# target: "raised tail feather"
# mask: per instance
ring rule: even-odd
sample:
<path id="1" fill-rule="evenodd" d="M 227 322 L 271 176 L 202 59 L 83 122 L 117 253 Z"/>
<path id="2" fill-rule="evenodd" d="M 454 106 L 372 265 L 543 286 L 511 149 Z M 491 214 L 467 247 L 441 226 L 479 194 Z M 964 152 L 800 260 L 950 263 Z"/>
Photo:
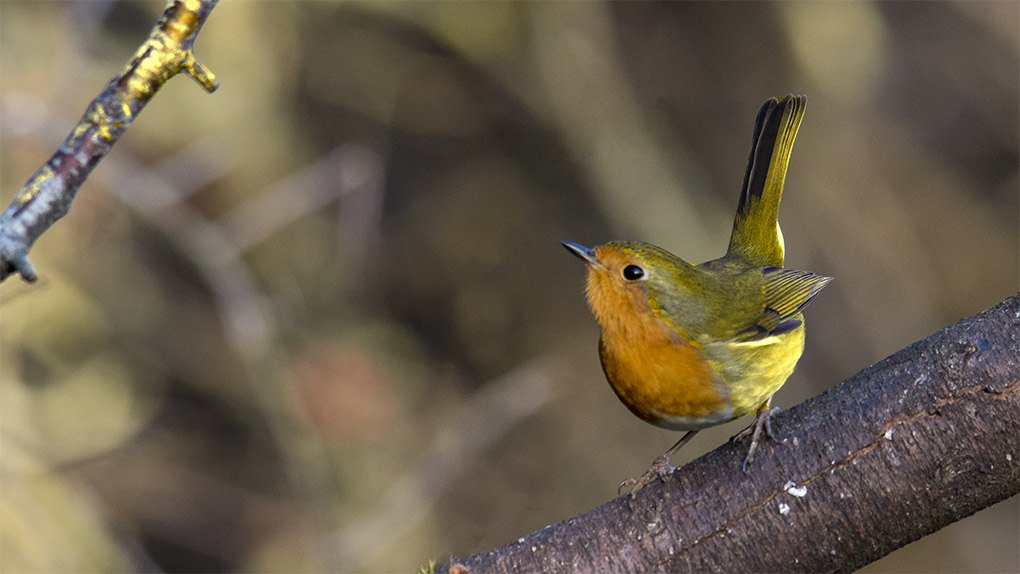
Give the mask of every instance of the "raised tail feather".
<path id="1" fill-rule="evenodd" d="M 782 266 L 784 259 L 784 242 L 778 220 L 778 209 L 782 194 L 784 181 L 793 144 L 805 112 L 807 97 L 789 95 L 781 99 L 771 98 L 764 103 L 757 116 L 747 168 L 743 184 L 728 251 L 729 256 L 738 257 L 751 264 L 761 266 Z"/>

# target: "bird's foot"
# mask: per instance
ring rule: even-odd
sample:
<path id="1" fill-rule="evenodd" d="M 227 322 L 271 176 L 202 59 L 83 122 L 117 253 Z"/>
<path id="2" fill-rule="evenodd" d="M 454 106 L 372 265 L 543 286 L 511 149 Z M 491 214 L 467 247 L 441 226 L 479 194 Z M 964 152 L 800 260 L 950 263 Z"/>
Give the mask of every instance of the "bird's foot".
<path id="1" fill-rule="evenodd" d="M 669 463 L 671 456 L 693 438 L 700 431 L 692 430 L 686 433 L 671 447 L 664 453 L 655 459 L 649 469 L 640 477 L 629 479 L 620 484 L 618 488 L 618 495 L 626 488 L 630 488 L 630 495 L 628 499 L 628 504 L 632 511 L 635 494 L 657 478 L 664 481 L 668 479 L 675 469 Z"/>
<path id="2" fill-rule="evenodd" d="M 669 457 L 665 455 L 657 457 L 647 471 L 639 477 L 631 478 L 622 482 L 618 488 L 618 494 L 621 494 L 625 489 L 630 489 L 628 502 L 632 502 L 638 492 L 657 478 L 665 482 L 676 468 L 669 464 Z"/>
<path id="3" fill-rule="evenodd" d="M 758 410 L 754 421 L 747 427 L 732 437 L 731 441 L 735 442 L 751 436 L 751 442 L 749 449 L 742 466 L 742 470 L 746 473 L 749 464 L 753 462 L 755 453 L 757 449 L 763 428 L 768 437 L 775 442 L 779 442 L 773 433 L 771 423 L 771 413 L 780 411 L 778 407 L 767 406 Z"/>

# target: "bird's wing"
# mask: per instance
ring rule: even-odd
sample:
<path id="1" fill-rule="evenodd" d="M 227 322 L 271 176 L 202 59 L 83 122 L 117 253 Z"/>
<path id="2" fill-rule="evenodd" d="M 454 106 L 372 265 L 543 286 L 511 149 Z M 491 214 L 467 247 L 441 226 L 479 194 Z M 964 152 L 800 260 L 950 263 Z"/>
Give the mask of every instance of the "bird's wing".
<path id="1" fill-rule="evenodd" d="M 801 326 L 802 320 L 798 315 L 833 278 L 818 275 L 808 271 L 793 270 L 776 267 L 764 267 L 763 272 L 765 280 L 764 287 L 765 302 L 763 311 L 750 327 L 740 332 L 738 339 L 750 341 L 781 334 Z"/>

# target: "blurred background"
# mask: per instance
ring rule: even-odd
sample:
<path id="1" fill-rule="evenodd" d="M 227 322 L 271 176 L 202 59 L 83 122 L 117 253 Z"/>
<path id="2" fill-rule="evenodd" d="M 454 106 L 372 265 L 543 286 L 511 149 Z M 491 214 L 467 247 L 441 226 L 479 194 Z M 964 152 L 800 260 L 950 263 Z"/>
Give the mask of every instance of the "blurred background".
<path id="1" fill-rule="evenodd" d="M 483 551 L 603 503 L 678 437 L 631 417 L 606 384 L 597 360 L 597 328 L 583 301 L 583 267 L 558 242 L 650 241 L 696 263 L 725 252 L 758 107 L 768 96 L 808 93 L 808 111 L 793 153 L 781 213 L 789 266 L 837 277 L 808 310 L 806 355 L 774 403 L 788 408 L 945 326 L 993 305 L 1018 291 L 1018 155 L 1020 151 L 1020 5 L 1008 2 L 556 3 L 376 2 L 221 2 L 196 42 L 196 53 L 222 83 L 213 96 L 182 76 L 163 89 L 85 184 L 69 215 L 45 234 L 31 253 L 42 279 L 31 287 L 13 278 L 1 284 L 0 567 L 5 571 L 410 571 L 432 559 Z M 4 204 L 61 143 L 86 107 L 131 56 L 163 11 L 162 1 L 0 1 L 0 198 Z M 1020 570 L 1016 497 L 889 555 L 867 572 L 1000 572 Z M 704 431 L 672 461 L 681 464 L 718 446 L 746 422 Z"/>

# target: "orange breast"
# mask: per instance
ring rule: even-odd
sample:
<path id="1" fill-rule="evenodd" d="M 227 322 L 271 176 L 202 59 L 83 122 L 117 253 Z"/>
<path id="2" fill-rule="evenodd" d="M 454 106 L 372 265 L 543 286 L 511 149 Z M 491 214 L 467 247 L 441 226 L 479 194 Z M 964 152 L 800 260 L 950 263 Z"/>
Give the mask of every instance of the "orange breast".
<path id="1" fill-rule="evenodd" d="M 637 416 L 650 423 L 671 428 L 682 429 L 704 428 L 731 419 L 732 405 L 728 388 L 707 362 L 700 350 L 684 341 L 650 313 L 630 317 L 626 330 L 604 329 L 600 341 L 600 356 L 607 379 L 622 402 Z"/>
<path id="2" fill-rule="evenodd" d="M 678 430 L 693 430 L 732 420 L 731 391 L 708 363 L 700 350 L 687 342 L 654 315 L 647 302 L 646 285 L 641 282 L 624 280 L 620 272 L 629 264 L 643 264 L 637 257 L 603 245 L 595 250 L 601 266 L 589 266 L 587 290 L 589 303 L 601 327 L 600 354 L 603 369 L 610 384 L 620 399 L 635 415 L 655 425 Z"/>

